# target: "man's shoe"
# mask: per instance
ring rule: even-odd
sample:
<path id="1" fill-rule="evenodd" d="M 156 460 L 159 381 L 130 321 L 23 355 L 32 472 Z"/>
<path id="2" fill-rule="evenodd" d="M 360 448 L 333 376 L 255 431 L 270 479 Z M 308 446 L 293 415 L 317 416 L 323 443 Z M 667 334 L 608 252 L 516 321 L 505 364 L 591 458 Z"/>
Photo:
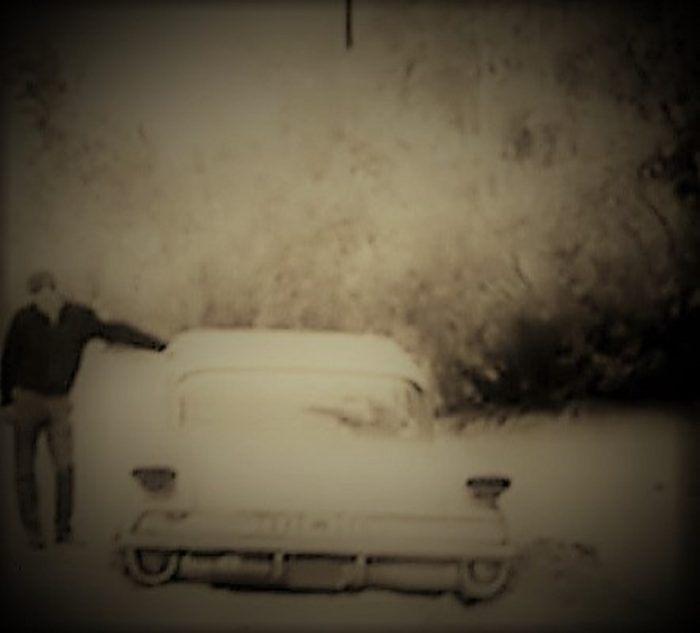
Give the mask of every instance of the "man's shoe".
<path id="1" fill-rule="evenodd" d="M 73 534 L 71 529 L 66 529 L 56 533 L 55 542 L 58 544 L 69 544 L 73 543 Z"/>
<path id="2" fill-rule="evenodd" d="M 28 538 L 29 545 L 31 549 L 36 550 L 44 550 L 46 547 L 46 543 L 40 534 L 31 534 Z"/>

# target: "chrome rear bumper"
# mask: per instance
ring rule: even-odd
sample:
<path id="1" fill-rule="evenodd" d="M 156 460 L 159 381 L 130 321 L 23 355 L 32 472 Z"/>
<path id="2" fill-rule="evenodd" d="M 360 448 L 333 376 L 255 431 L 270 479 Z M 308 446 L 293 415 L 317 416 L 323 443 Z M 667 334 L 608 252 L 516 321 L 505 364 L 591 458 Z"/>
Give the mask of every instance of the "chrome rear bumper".
<path id="1" fill-rule="evenodd" d="M 137 552 L 160 552 L 178 557 L 176 577 L 191 580 L 252 586 L 283 587 L 295 589 L 344 590 L 374 587 L 413 591 L 463 591 L 465 577 L 473 576 L 473 565 L 489 566 L 494 571 L 482 581 L 483 586 L 502 586 L 513 554 L 497 514 L 467 518 L 382 515 L 363 515 L 242 512 L 225 515 L 155 512 L 143 513 L 130 529 L 119 536 L 120 548 L 132 556 Z"/>

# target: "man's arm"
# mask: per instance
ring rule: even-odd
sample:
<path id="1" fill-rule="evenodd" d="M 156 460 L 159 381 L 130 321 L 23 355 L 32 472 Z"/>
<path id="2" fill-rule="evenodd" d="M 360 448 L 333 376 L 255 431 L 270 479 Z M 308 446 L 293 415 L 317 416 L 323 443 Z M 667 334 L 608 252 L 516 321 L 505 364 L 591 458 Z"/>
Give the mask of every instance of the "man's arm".
<path id="1" fill-rule="evenodd" d="M 158 338 L 145 333 L 125 323 L 119 322 L 103 322 L 96 318 L 96 323 L 95 336 L 96 336 L 110 343 L 119 344 L 158 351 L 162 351 L 167 347 L 167 343 Z"/>
<path id="2" fill-rule="evenodd" d="M 12 403 L 12 392 L 16 384 L 16 380 L 22 353 L 22 324 L 21 313 L 18 313 L 13 319 L 7 334 L 2 354 L 1 369 L 2 373 L 1 386 L 1 402 L 3 406 Z"/>

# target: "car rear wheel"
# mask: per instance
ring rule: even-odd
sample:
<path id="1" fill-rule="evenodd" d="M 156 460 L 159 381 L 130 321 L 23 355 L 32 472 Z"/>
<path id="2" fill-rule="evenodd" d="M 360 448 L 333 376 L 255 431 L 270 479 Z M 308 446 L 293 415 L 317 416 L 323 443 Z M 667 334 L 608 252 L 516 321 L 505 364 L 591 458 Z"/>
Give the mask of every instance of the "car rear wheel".
<path id="1" fill-rule="evenodd" d="M 506 561 L 482 560 L 467 561 L 463 566 L 461 573 L 459 592 L 459 597 L 466 601 L 487 599 L 495 596 L 505 588 L 510 574 L 510 563 Z"/>
<path id="2" fill-rule="evenodd" d="M 134 548 L 129 548 L 124 553 L 124 559 L 126 570 L 130 577 L 140 584 L 150 586 L 155 586 L 163 584 L 173 579 L 178 570 L 180 555 L 176 552 L 157 550 L 149 550 Z"/>

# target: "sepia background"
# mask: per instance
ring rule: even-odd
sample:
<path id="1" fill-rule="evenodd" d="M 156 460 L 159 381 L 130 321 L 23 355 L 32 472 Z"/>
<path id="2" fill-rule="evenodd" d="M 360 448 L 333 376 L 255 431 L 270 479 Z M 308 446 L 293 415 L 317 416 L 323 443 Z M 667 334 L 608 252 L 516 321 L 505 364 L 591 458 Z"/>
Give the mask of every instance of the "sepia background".
<path id="1" fill-rule="evenodd" d="M 438 365 L 442 390 L 452 404 L 479 393 L 491 397 L 542 395 L 526 382 L 555 380 L 555 369 L 579 390 L 613 389 L 634 368 L 646 375 L 659 367 L 674 324 L 696 311 L 697 227 L 697 45 L 690 15 L 651 4 L 588 3 L 358 2 L 354 12 L 355 46 L 344 47 L 344 2 L 196 3 L 89 7 L 28 12 L 10 33 L 4 153 L 3 279 L 8 307 L 21 303 L 26 273 L 40 265 L 55 269 L 68 293 L 167 336 L 195 325 L 242 325 L 384 331 L 426 354 Z"/>
<path id="2" fill-rule="evenodd" d="M 14 310 L 26 300 L 24 285 L 29 271 L 50 267 L 69 297 L 91 304 L 102 317 L 124 319 L 165 338 L 199 326 L 334 329 L 388 333 L 434 370 L 441 412 L 456 416 L 455 426 L 465 428 L 474 415 L 510 416 L 514 409 L 561 411 L 564 404 L 594 398 L 672 407 L 692 402 L 696 393 L 700 345 L 698 182 L 700 176 L 697 32 L 690 12 L 661 3 L 567 2 L 353 2 L 353 46 L 345 41 L 345 2 L 212 2 L 84 5 L 26 10 L 4 25 L 0 330 L 4 333 Z"/>

